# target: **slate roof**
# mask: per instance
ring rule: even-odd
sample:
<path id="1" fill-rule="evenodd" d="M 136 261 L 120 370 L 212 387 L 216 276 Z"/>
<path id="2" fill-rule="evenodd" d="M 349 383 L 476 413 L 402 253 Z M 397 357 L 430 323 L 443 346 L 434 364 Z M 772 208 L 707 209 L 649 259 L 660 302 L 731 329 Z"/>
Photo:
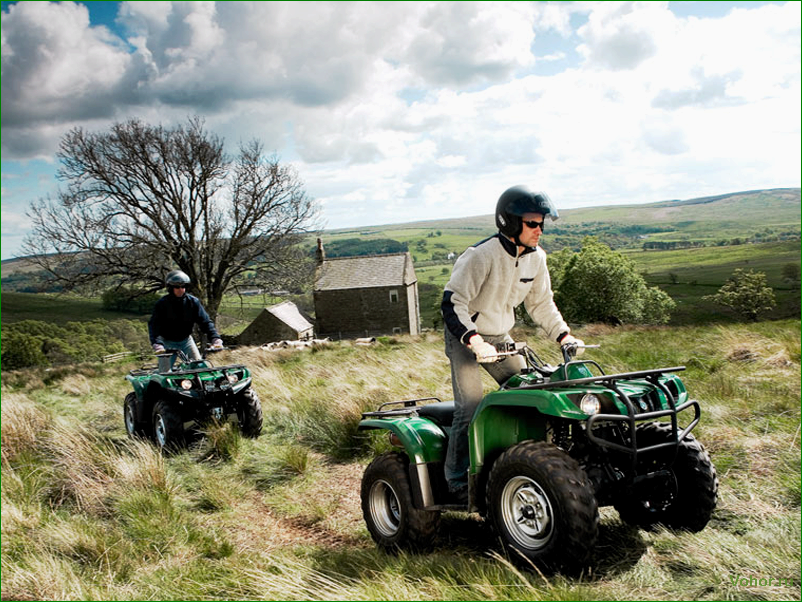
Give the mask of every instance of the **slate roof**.
<path id="1" fill-rule="evenodd" d="M 300 333 L 313 328 L 312 324 L 304 318 L 294 303 L 286 301 L 279 304 L 265 308 L 265 311 L 267 311 L 296 331 Z"/>
<path id="2" fill-rule="evenodd" d="M 371 256 L 332 258 L 327 258 L 318 269 L 315 286 L 315 291 L 352 289 L 410 285 L 417 282 L 411 257 L 408 253 L 401 253 Z"/>

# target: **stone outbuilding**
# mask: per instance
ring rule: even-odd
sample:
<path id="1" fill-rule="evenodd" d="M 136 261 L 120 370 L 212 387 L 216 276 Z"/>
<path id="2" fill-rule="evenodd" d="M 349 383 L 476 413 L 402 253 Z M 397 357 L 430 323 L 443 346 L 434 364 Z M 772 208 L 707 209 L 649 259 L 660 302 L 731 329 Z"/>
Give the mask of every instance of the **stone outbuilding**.
<path id="1" fill-rule="evenodd" d="M 334 258 L 326 258 L 322 243 L 318 239 L 317 264 L 314 291 L 316 329 L 317 335 L 334 339 L 367 337 L 383 335 L 420 333 L 420 313 L 417 281 L 411 256 L 409 252 L 380 255 Z"/>
<path id="2" fill-rule="evenodd" d="M 275 305 L 266 307 L 246 329 L 238 336 L 238 343 L 242 345 L 260 345 L 272 342 L 288 340 L 308 340 L 314 338 L 314 326 L 300 311 L 296 305 L 289 300 Z"/>

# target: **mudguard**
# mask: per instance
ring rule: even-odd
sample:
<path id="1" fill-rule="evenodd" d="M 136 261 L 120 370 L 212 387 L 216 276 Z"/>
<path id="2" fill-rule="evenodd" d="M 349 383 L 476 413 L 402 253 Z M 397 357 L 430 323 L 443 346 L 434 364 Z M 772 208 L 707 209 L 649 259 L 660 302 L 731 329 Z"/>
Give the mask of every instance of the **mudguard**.
<path id="1" fill-rule="evenodd" d="M 444 461 L 447 449 L 447 436 L 441 428 L 428 419 L 416 416 L 406 416 L 393 418 L 368 418 L 361 420 L 359 430 L 376 430 L 380 429 L 389 430 L 397 436 L 413 464 L 425 464 Z"/>

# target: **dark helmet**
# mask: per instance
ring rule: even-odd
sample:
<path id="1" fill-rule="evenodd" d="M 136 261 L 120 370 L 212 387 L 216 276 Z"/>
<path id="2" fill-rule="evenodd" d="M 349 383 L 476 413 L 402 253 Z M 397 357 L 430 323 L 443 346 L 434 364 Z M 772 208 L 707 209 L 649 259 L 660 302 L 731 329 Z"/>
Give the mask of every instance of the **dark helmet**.
<path id="1" fill-rule="evenodd" d="M 522 230 L 522 223 L 521 216 L 527 213 L 538 213 L 548 217 L 553 221 L 559 219 L 558 211 L 548 196 L 545 192 L 533 192 L 525 185 L 518 185 L 507 189 L 498 199 L 495 215 L 496 225 L 500 232 L 514 239 L 518 237 Z"/>
<path id="2" fill-rule="evenodd" d="M 177 286 L 187 286 L 192 282 L 187 274 L 180 270 L 175 270 L 168 273 L 165 282 L 167 288 L 171 288 Z"/>

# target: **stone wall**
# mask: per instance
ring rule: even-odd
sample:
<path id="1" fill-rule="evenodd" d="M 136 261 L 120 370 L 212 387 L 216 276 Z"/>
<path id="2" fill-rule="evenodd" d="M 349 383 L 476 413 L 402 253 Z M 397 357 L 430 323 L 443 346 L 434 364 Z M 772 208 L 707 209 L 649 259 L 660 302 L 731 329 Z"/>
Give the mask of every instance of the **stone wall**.
<path id="1" fill-rule="evenodd" d="M 414 283 L 411 287 L 400 286 L 337 290 L 315 291 L 314 296 L 316 319 L 316 330 L 318 336 L 336 338 L 352 338 L 384 335 L 417 333 L 418 327 L 417 320 L 411 325 L 411 314 L 417 313 L 417 307 L 410 307 L 410 299 L 417 299 L 417 294 L 410 294 L 407 288 L 416 287 Z"/>

